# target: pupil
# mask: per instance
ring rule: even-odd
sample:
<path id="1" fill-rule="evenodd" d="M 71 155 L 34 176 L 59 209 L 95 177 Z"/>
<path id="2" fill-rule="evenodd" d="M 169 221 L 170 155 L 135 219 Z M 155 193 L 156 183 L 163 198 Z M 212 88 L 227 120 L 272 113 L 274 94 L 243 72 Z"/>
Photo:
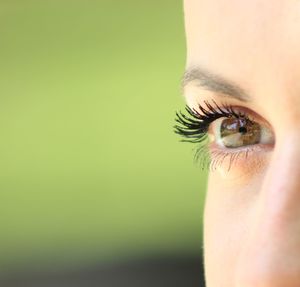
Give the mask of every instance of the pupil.
<path id="1" fill-rule="evenodd" d="M 239 127 L 239 133 L 244 134 L 248 133 L 247 132 L 247 128 L 245 127 Z"/>

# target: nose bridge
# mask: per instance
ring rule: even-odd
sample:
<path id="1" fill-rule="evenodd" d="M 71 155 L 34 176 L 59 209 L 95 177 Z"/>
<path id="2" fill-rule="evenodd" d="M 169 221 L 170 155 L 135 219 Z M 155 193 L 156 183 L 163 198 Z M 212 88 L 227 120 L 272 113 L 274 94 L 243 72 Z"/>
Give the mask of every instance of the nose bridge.
<path id="1" fill-rule="evenodd" d="M 285 137 L 283 141 L 276 144 L 273 155 L 268 167 L 261 190 L 258 191 L 258 197 L 251 216 L 248 240 L 244 243 L 243 248 L 240 254 L 237 270 L 237 286 L 241 287 L 260 286 L 266 287 L 271 286 L 275 287 L 279 286 L 292 287 L 300 286 L 300 135 L 294 134 Z"/>

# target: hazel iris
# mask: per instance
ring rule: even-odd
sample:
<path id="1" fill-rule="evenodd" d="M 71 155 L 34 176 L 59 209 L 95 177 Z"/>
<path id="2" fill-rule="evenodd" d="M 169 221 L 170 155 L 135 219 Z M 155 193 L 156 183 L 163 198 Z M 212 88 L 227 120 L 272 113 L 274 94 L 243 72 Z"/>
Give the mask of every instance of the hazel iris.
<path id="1" fill-rule="evenodd" d="M 223 120 L 220 126 L 220 139 L 225 147 L 230 148 L 235 148 L 250 145 L 259 144 L 261 137 L 261 128 L 259 124 L 252 121 L 247 118 L 237 118 L 231 117 L 233 118 L 227 118 Z"/>

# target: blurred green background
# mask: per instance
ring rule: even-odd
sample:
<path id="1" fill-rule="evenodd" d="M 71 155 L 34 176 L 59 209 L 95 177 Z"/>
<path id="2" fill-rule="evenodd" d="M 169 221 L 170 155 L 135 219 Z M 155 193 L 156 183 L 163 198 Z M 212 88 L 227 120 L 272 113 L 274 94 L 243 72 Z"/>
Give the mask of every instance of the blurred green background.
<path id="1" fill-rule="evenodd" d="M 202 212 L 206 175 L 193 164 L 193 146 L 179 143 L 179 139 L 173 132 L 175 110 L 184 108 L 184 101 L 180 93 L 180 80 L 185 64 L 185 42 L 182 5 L 181 1 L 167 0 L 154 1 L 138 0 L 115 1 L 103 0 L 6 0 L 0 0 L 0 121 L 1 129 L 0 186 L 0 268 L 2 273 L 33 268 L 70 268 L 102 262 L 108 262 L 160 255 L 201 254 L 201 230 Z"/>

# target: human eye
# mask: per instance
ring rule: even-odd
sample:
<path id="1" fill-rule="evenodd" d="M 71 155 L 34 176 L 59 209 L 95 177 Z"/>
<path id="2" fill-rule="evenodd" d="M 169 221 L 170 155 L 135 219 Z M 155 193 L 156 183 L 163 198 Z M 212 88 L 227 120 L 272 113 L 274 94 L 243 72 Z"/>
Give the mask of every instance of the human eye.
<path id="1" fill-rule="evenodd" d="M 183 137 L 183 141 L 197 144 L 195 155 L 195 161 L 200 162 L 202 167 L 208 166 L 213 169 L 222 164 L 227 163 L 227 167 L 228 171 L 236 160 L 247 160 L 248 156 L 252 153 L 270 150 L 273 146 L 275 142 L 275 137 L 269 124 L 253 111 L 242 107 L 229 105 L 225 104 L 219 105 L 213 100 L 211 104 L 206 100 L 203 105 L 199 105 L 197 109 L 193 109 L 187 106 L 186 109 L 187 114 L 180 112 L 176 113 L 176 119 L 175 132 Z"/>

